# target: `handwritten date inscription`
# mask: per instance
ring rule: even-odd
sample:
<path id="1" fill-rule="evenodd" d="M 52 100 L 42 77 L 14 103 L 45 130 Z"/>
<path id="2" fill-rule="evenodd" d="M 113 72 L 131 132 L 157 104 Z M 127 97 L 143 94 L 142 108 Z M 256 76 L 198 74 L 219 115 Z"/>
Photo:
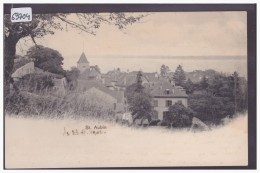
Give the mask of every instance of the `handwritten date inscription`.
<path id="1" fill-rule="evenodd" d="M 103 125 L 93 125 L 95 126 L 86 125 L 86 126 L 81 128 L 77 128 L 69 129 L 65 127 L 64 128 L 63 136 L 72 136 L 83 135 L 81 136 L 88 135 L 103 135 L 107 133 L 107 126 Z"/>

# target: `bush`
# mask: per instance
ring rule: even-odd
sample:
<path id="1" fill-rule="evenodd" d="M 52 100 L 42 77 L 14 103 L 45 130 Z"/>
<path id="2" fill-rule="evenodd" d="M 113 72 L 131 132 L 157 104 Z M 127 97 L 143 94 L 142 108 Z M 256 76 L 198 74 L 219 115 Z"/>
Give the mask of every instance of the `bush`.
<path id="1" fill-rule="evenodd" d="M 197 117 L 204 122 L 212 123 L 215 124 L 219 124 L 221 120 L 222 119 L 226 117 L 228 115 L 233 115 L 234 113 L 234 105 L 231 99 L 227 97 L 221 97 L 215 96 L 210 93 L 205 92 L 201 92 L 191 95 L 189 98 L 189 105 L 196 113 L 196 117 Z"/>
<path id="2" fill-rule="evenodd" d="M 14 84 L 22 90 L 28 91 L 31 92 L 37 92 L 50 89 L 54 86 L 54 81 L 53 83 L 52 77 L 45 74 L 38 74 L 34 73 L 32 74 L 28 74 L 24 76 L 18 81 Z"/>
<path id="3" fill-rule="evenodd" d="M 187 115 L 178 115 L 180 116 L 176 116 L 173 120 L 172 123 L 172 127 L 190 127 L 192 124 L 192 117 Z"/>
<path id="4" fill-rule="evenodd" d="M 26 112 L 27 107 L 29 100 L 22 96 L 24 95 L 17 93 L 12 93 L 7 96 L 6 95 L 5 104 L 5 111 L 11 114 L 15 114 L 16 115 L 20 113 L 21 112 Z"/>
<path id="5" fill-rule="evenodd" d="M 178 102 L 173 105 L 169 107 L 169 112 L 166 116 L 166 124 L 167 122 L 168 126 L 177 127 L 187 127 L 191 126 L 192 122 L 192 118 L 194 113 L 190 108 L 186 108 L 181 102 Z"/>
<path id="6" fill-rule="evenodd" d="M 70 93 L 63 97 L 57 97 L 47 94 L 43 95 L 39 95 L 34 93 L 24 92 L 15 93 L 11 96 L 8 99 L 5 110 L 7 114 L 23 115 L 27 116 L 36 117 L 42 117 L 51 118 L 56 117 L 61 118 L 65 116 L 74 118 L 87 117 L 85 116 L 92 117 L 97 117 L 110 120 L 114 118 L 114 114 L 113 110 L 109 107 L 107 103 L 101 99 L 91 94 L 80 94 Z"/>

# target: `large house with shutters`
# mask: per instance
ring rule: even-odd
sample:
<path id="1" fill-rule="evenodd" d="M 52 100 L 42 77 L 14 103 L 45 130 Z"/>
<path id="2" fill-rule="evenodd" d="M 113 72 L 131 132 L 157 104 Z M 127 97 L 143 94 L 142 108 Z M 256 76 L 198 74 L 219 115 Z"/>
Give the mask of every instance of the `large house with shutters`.
<path id="1" fill-rule="evenodd" d="M 150 92 L 152 96 L 153 102 L 154 112 L 155 112 L 152 117 L 152 119 L 157 120 L 164 120 L 166 115 L 169 113 L 169 107 L 177 102 L 181 102 L 186 108 L 188 105 L 188 96 L 186 93 L 185 89 L 179 86 L 175 86 L 174 82 L 170 82 L 165 79 L 160 79 L 158 82 L 153 84 L 149 86 Z"/>

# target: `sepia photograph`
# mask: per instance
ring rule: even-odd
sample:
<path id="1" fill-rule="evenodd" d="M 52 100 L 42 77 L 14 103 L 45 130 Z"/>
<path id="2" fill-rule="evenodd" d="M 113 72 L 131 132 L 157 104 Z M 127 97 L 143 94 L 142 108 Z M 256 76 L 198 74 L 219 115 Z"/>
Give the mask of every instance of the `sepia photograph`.
<path id="1" fill-rule="evenodd" d="M 249 117 L 256 119 L 256 114 L 249 113 L 249 73 L 256 75 L 254 70 L 250 72 L 249 61 L 257 57 L 248 57 L 249 48 L 248 35 L 248 12 L 244 10 L 205 10 L 201 11 L 197 10 L 156 10 L 138 9 L 126 5 L 120 10 L 114 5 L 106 6 L 92 5 L 90 9 L 86 3 L 78 10 L 71 6 L 72 11 L 68 10 L 70 5 L 61 5 L 60 10 L 54 5 L 38 4 L 38 11 L 31 5 L 22 4 L 26 7 L 31 7 L 32 15 L 10 11 L 11 4 L 5 4 L 4 26 L 4 169 L 103 168 L 115 168 L 206 167 L 248 167 L 250 161 L 249 152 Z M 253 94 L 254 98 L 257 91 L 251 90 Z"/>

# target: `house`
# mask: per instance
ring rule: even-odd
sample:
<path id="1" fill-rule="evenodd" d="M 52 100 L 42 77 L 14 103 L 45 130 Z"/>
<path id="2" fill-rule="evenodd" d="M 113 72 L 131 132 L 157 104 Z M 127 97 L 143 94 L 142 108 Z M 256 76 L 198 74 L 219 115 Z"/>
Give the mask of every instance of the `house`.
<path id="1" fill-rule="evenodd" d="M 96 66 L 90 66 L 89 62 L 86 57 L 85 53 L 83 52 L 80 57 L 78 61 L 77 62 L 77 68 L 78 68 L 80 72 L 79 79 L 86 80 L 101 80 L 101 73 L 94 67 Z"/>
<path id="2" fill-rule="evenodd" d="M 179 101 L 182 102 L 183 105 L 187 107 L 187 100 L 188 96 L 183 88 L 175 85 L 174 81 L 170 81 L 167 79 L 159 76 L 159 74 L 155 72 L 156 73 L 143 73 L 142 78 L 142 84 L 151 95 L 152 97 L 155 113 L 152 118 L 154 120 L 163 120 L 165 116 L 169 111 L 169 107 Z M 136 83 L 137 71 L 132 72 L 128 73 L 116 71 L 110 71 L 110 72 L 102 76 L 102 83 L 110 89 L 113 90 L 118 90 L 123 91 L 127 88 L 126 87 Z"/>
<path id="3" fill-rule="evenodd" d="M 152 115 L 152 119 L 157 120 L 164 120 L 165 116 L 169 113 L 169 107 L 177 102 L 181 102 L 186 108 L 188 106 L 187 99 L 188 99 L 188 95 L 187 95 L 185 90 L 181 87 L 180 86 L 176 86 L 172 83 L 165 79 L 159 79 L 156 84 L 155 82 L 153 85 L 151 85 L 148 87 L 152 96 L 153 105 L 155 112 L 153 116 Z"/>
<path id="4" fill-rule="evenodd" d="M 126 109 L 125 102 L 124 92 L 122 91 L 115 91 L 110 89 L 103 85 L 100 81 L 90 80 L 78 80 L 77 92 L 82 92 L 85 94 L 86 94 L 90 93 L 95 95 L 95 97 L 100 98 L 107 103 L 108 106 L 115 112 L 125 112 Z"/>
<path id="5" fill-rule="evenodd" d="M 15 82 L 16 81 L 20 80 L 22 77 L 28 74 L 43 74 L 51 77 L 54 84 L 53 90 L 58 94 L 65 94 L 66 92 L 67 81 L 65 77 L 61 75 L 52 73 L 47 71 L 45 71 L 41 69 L 34 66 L 34 62 L 28 62 L 28 63 L 14 70 L 14 74 L 13 72 L 12 77 L 13 78 Z"/>
<path id="6" fill-rule="evenodd" d="M 136 81 L 138 71 L 134 71 L 129 73 L 124 72 L 120 72 L 116 70 L 112 71 L 111 71 L 101 77 L 102 83 L 108 87 L 112 89 L 112 88 L 121 90 L 125 90 L 127 86 L 129 86 L 137 82 Z M 142 78 L 142 85 L 144 85 L 145 86 L 150 84 L 151 83 L 155 83 L 157 82 L 159 78 L 159 74 L 155 72 L 156 73 L 143 73 Z"/>

